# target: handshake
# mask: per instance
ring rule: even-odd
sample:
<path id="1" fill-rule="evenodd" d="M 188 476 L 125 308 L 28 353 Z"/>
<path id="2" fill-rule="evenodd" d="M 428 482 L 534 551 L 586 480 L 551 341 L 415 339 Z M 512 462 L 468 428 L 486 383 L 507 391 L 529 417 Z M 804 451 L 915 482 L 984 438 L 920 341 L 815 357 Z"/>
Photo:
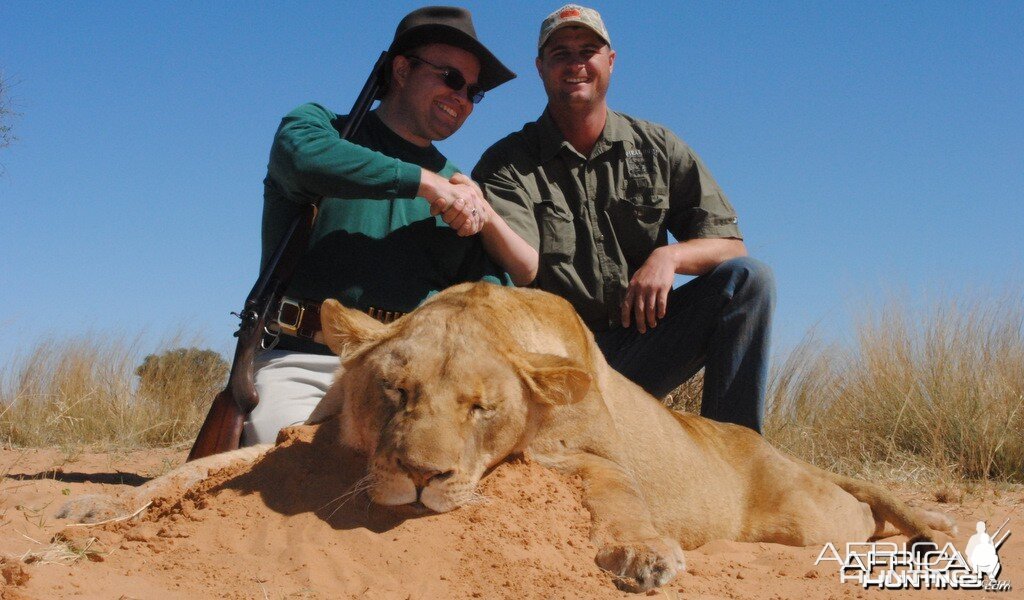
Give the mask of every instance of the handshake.
<path id="1" fill-rule="evenodd" d="M 421 177 L 418 195 L 423 197 L 429 202 L 431 215 L 440 215 L 446 224 L 463 237 L 479 234 L 490 219 L 491 208 L 484 198 L 481 188 L 467 176 L 458 172 L 449 180 L 429 170 L 421 169 Z"/>

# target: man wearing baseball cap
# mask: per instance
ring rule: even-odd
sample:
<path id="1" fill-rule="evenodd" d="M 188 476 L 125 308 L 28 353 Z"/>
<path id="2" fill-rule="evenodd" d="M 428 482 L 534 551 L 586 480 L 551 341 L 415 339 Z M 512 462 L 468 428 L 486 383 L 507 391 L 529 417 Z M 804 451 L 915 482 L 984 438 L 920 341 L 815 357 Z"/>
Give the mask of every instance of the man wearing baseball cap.
<path id="1" fill-rule="evenodd" d="M 606 95 L 616 59 L 607 28 L 596 10 L 571 4 L 552 12 L 541 24 L 536 65 L 549 101 L 541 117 L 489 148 L 472 173 L 496 211 L 526 244 L 516 247 L 514 261 L 500 254 L 495 257 L 517 282 L 525 282 L 567 298 L 594 333 L 610 364 L 658 398 L 663 396 L 704 368 L 703 416 L 762 430 L 771 316 L 774 303 L 774 282 L 769 267 L 747 256 L 734 209 L 699 157 L 672 132 L 661 126 L 607 109 Z M 679 288 L 672 288 L 677 273 L 697 277 Z"/>
<path id="2" fill-rule="evenodd" d="M 262 233 L 264 264 L 296 215 L 309 203 L 321 202 L 309 247 L 295 270 L 281 305 L 292 315 L 310 316 L 300 324 L 279 322 L 276 346 L 258 356 L 254 380 L 261 400 L 245 422 L 242 445 L 274 442 L 281 427 L 306 421 L 331 383 L 339 363 L 318 336 L 320 302 L 331 297 L 387 322 L 396 319 L 442 288 L 473 279 L 504 283 L 506 276 L 488 259 L 478 234 L 486 227 L 491 238 L 495 227 L 504 225 L 493 213 L 477 187 L 438 151 L 432 143 L 455 134 L 487 92 L 516 77 L 478 40 L 469 11 L 452 7 L 426 7 L 411 12 L 400 21 L 387 54 L 378 109 L 368 114 L 350 142 L 339 137 L 345 118 L 318 104 L 304 104 L 284 117 L 274 137 L 265 182 Z"/>

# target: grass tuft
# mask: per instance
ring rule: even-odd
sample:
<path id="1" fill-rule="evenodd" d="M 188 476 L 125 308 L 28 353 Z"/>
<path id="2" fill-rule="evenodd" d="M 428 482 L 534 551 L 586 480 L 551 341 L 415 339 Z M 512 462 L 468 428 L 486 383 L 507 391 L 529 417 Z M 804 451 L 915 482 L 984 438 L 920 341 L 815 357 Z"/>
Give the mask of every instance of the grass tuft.
<path id="1" fill-rule="evenodd" d="M 772 375 L 766 435 L 777 445 L 816 464 L 845 473 L 860 474 L 899 465 L 899 472 L 934 479 L 1024 481 L 1024 304 L 1018 292 L 993 300 L 939 302 L 922 316 L 909 312 L 906 301 L 892 300 L 861 318 L 855 327 L 856 341 L 848 345 L 823 345 L 811 334 Z"/>
<path id="2" fill-rule="evenodd" d="M 922 314 L 908 309 L 909 303 L 895 298 L 864 314 L 854 326 L 855 339 L 851 344 L 821 343 L 813 329 L 771 374 L 765 436 L 777 446 L 815 464 L 834 471 L 875 480 L 902 480 L 939 483 L 939 501 L 948 501 L 959 496 L 954 482 L 977 480 L 1024 483 L 1024 293 L 1012 291 L 997 298 L 939 302 Z M 662 400 L 671 408 L 699 414 L 703 382 L 700 374 Z"/>
<path id="3" fill-rule="evenodd" d="M 92 537 L 80 539 L 69 539 L 58 532 L 47 546 L 35 540 L 29 539 L 41 547 L 36 550 L 29 550 L 19 557 L 20 561 L 26 564 L 50 564 L 71 565 L 83 559 L 95 562 L 102 562 L 106 553 L 98 549 L 96 543 L 98 538 Z"/>
<path id="4" fill-rule="evenodd" d="M 191 442 L 214 394 L 223 387 L 226 373 L 223 360 L 217 353 L 189 350 L 168 351 L 161 355 L 148 357 L 143 365 L 136 367 L 139 360 L 138 343 L 111 336 L 90 335 L 66 340 L 44 340 L 25 356 L 7 365 L 0 373 L 0 440 L 6 446 L 78 448 L 84 446 L 102 448 L 130 448 L 179 445 Z M 186 358 L 178 363 L 173 360 L 175 353 Z"/>

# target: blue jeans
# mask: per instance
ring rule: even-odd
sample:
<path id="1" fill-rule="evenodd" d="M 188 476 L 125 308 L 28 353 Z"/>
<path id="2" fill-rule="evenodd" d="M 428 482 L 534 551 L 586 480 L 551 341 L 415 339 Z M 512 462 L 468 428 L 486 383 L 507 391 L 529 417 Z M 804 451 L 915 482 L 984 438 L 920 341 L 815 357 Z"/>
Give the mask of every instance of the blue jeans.
<path id="1" fill-rule="evenodd" d="M 712 419 L 746 426 L 760 433 L 763 425 L 771 319 L 775 301 L 774 279 L 769 266 L 747 256 L 725 261 L 713 270 L 671 291 L 668 298 L 666 317 L 642 335 L 634 328 L 615 327 L 608 331 L 595 333 L 597 342 L 611 366 L 656 397 L 661 398 L 693 376 L 701 367 L 705 368 L 701 415 Z"/>

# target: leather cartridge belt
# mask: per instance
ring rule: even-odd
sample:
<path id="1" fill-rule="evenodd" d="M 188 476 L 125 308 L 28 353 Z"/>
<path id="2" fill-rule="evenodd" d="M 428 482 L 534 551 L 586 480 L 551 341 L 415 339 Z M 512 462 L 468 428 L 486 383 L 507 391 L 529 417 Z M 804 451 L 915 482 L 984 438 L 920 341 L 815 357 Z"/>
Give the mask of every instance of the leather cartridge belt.
<path id="1" fill-rule="evenodd" d="M 286 297 L 282 297 L 278 309 L 275 324 L 277 330 L 281 333 L 300 338 L 322 343 L 320 310 L 322 302 L 318 301 L 309 301 Z M 388 311 L 369 306 L 364 312 L 373 318 L 387 325 L 408 313 Z"/>

